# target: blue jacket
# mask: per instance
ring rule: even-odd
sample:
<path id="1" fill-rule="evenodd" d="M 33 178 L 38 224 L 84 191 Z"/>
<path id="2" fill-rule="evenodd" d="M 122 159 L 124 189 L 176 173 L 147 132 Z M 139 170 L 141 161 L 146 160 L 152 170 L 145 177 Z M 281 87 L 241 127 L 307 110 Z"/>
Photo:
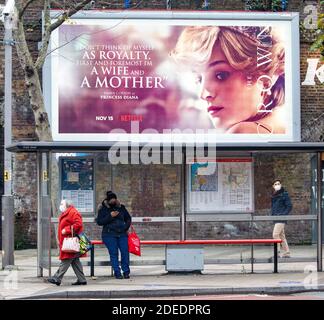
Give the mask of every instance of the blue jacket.
<path id="1" fill-rule="evenodd" d="M 292 209 L 292 206 L 290 198 L 288 192 L 283 189 L 285 188 L 281 188 L 281 189 L 273 194 L 271 198 L 271 215 L 274 216 L 279 216 L 288 215 Z M 275 221 L 275 223 L 287 223 L 287 221 Z"/>
<path id="2" fill-rule="evenodd" d="M 109 206 L 106 201 L 104 201 L 98 211 L 98 215 L 96 221 L 99 226 L 103 226 L 102 233 L 102 237 L 107 236 L 117 236 L 126 235 L 129 228 L 131 224 L 131 217 L 127 210 L 125 206 L 121 204 L 114 207 Z M 116 217 L 112 217 L 111 214 L 112 211 L 117 211 L 120 213 Z"/>

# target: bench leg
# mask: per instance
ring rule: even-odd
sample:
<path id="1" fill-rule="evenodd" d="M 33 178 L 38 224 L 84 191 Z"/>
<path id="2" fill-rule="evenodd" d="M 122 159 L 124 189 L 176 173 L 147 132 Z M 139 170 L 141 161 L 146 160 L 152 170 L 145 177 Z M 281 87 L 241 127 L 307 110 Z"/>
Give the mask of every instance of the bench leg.
<path id="1" fill-rule="evenodd" d="M 91 277 L 94 277 L 94 245 L 92 245 L 91 248 L 90 264 L 90 273 Z"/>
<path id="2" fill-rule="evenodd" d="M 278 254 L 277 243 L 274 243 L 274 273 L 278 273 Z"/>
<path id="3" fill-rule="evenodd" d="M 254 248 L 252 243 L 251 248 L 251 272 L 253 275 L 254 271 Z"/>

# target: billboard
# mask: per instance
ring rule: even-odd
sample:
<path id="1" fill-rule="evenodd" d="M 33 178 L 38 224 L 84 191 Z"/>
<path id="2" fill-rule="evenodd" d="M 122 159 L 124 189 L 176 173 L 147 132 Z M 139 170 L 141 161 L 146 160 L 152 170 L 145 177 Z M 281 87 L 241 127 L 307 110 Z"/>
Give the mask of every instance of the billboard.
<path id="1" fill-rule="evenodd" d="M 233 141 L 237 142 L 260 141 L 299 141 L 299 45 L 292 46 L 298 35 L 298 14 L 207 13 L 191 14 L 185 12 L 170 14 L 161 12 L 129 13 L 126 18 L 117 13 L 85 12 L 66 22 L 53 32 L 51 42 L 50 75 L 51 88 L 47 91 L 49 96 L 51 122 L 54 140 L 85 141 L 112 141 L 161 142 L 210 141 L 214 142 Z"/>

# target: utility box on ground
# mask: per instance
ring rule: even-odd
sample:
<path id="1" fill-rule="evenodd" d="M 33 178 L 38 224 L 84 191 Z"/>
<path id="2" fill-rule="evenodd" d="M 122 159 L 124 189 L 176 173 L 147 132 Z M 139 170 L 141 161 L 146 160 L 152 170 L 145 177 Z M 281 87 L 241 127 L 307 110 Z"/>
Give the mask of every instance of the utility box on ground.
<path id="1" fill-rule="evenodd" d="M 204 257 L 203 246 L 199 245 L 166 245 L 166 271 L 175 272 L 185 272 L 202 271 L 204 268 Z"/>

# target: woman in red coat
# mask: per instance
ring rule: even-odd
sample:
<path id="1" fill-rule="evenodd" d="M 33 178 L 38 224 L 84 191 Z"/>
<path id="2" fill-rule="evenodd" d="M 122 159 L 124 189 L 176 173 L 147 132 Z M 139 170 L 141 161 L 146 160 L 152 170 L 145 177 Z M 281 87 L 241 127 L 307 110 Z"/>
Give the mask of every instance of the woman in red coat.
<path id="1" fill-rule="evenodd" d="M 73 235 L 77 235 L 83 231 L 83 227 L 82 216 L 72 204 L 71 200 L 62 200 L 60 207 L 61 215 L 59 216 L 58 235 L 60 254 L 59 258 L 61 261 L 59 268 L 55 274 L 52 278 L 47 279 L 47 281 L 53 284 L 60 285 L 63 277 L 66 272 L 71 265 L 78 279 L 76 283 L 72 283 L 72 285 L 85 285 L 87 284 L 86 280 L 80 260 L 80 253 L 74 253 L 62 252 L 62 247 L 64 238 L 72 236 L 72 229 L 73 231 Z"/>

